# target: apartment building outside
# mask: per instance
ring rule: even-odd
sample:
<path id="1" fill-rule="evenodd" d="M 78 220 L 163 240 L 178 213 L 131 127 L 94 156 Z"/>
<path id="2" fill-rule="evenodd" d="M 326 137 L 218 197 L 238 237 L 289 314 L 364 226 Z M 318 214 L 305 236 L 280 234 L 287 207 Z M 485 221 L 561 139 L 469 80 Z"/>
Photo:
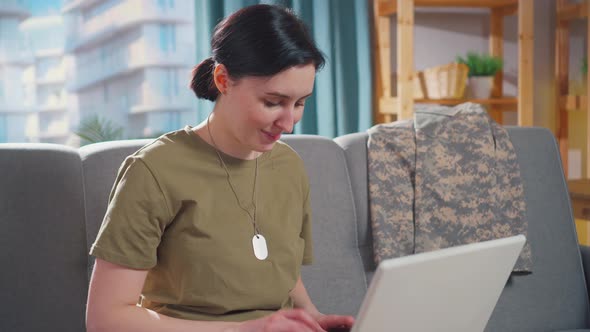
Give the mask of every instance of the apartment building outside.
<path id="1" fill-rule="evenodd" d="M 23 22 L 20 27 L 28 46 L 31 50 L 34 58 L 33 63 L 27 70 L 25 74 L 26 98 L 29 99 L 29 103 L 35 105 L 36 125 L 36 136 L 31 139 L 35 141 L 48 143 L 67 144 L 71 139 L 73 135 L 70 131 L 70 115 L 68 107 L 68 95 L 65 88 L 65 69 L 67 60 L 64 54 L 65 35 L 62 17 L 58 15 L 32 17 Z"/>
<path id="2" fill-rule="evenodd" d="M 71 56 L 72 61 L 67 63 L 66 78 L 71 108 L 75 110 L 72 116 L 72 130 L 76 130 L 75 125 L 87 118 L 96 115 L 124 128 L 126 138 L 146 137 L 177 129 L 185 124 L 194 122 L 196 117 L 194 98 L 187 87 L 195 56 L 194 2 L 181 0 L 71 0 L 65 2 L 62 12 L 64 16 L 66 31 L 66 53 Z"/>
<path id="3" fill-rule="evenodd" d="M 19 25 L 30 16 L 26 0 L 0 0 L 0 143 L 7 142 L 26 142 L 33 141 L 36 134 L 34 108 L 30 98 L 26 96 L 26 87 L 23 81 L 25 69 L 33 63 L 33 58 L 19 29 Z"/>

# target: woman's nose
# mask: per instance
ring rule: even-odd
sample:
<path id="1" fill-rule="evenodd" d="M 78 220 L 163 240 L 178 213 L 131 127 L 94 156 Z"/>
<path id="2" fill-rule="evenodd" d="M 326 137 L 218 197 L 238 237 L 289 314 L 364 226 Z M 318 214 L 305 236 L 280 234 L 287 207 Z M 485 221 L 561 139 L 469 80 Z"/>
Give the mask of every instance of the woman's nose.
<path id="1" fill-rule="evenodd" d="M 287 133 L 291 133 L 293 131 L 294 123 L 294 118 L 293 114 L 294 110 L 293 107 L 289 107 L 284 109 L 281 113 L 280 117 L 274 123 L 276 127 L 280 128 L 283 132 Z"/>

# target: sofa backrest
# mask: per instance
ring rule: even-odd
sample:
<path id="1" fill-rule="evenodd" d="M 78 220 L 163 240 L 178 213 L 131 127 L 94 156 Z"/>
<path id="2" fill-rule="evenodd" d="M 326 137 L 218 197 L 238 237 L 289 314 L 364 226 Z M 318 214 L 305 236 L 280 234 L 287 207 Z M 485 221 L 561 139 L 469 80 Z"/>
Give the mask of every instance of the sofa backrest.
<path id="1" fill-rule="evenodd" d="M 589 308 L 585 280 L 581 262 L 580 253 L 566 183 L 564 178 L 558 149 L 554 138 L 550 131 L 540 128 L 508 127 L 508 131 L 516 151 L 524 184 L 528 226 L 528 240 L 531 244 L 533 257 L 533 273 L 529 275 L 511 277 L 503 292 L 485 331 L 509 331 L 536 332 L 588 328 Z M 370 218 L 368 206 L 367 173 L 367 133 L 347 135 L 336 139 L 337 143 L 343 147 L 347 158 L 358 211 L 364 211 L 358 214 L 358 228 L 364 232 L 365 244 L 360 247 L 364 257 L 371 257 L 370 238 Z M 371 277 L 370 271 L 367 280 Z"/>
<path id="2" fill-rule="evenodd" d="M 366 292 L 366 278 L 361 257 L 359 253 L 359 233 L 353 192 L 344 152 L 334 141 L 316 136 L 296 135 L 298 136 L 285 136 L 284 141 L 296 150 L 304 161 L 310 182 L 313 226 L 314 265 L 303 267 L 302 279 L 314 303 L 323 313 L 332 313 L 356 315 Z"/>
<path id="3" fill-rule="evenodd" d="M 43 144 L 2 144 L 0 150 L 0 245 L 0 300 L 0 331 L 60 331 L 77 332 L 85 330 L 85 307 L 88 285 L 86 273 L 86 237 L 85 233 L 82 170 L 80 159 L 76 150 L 59 145 Z"/>
<path id="4" fill-rule="evenodd" d="M 310 180 L 311 192 L 314 245 L 314 265 L 302 269 L 302 278 L 313 301 L 321 310 L 327 313 L 356 314 L 366 291 L 366 282 L 357 245 L 357 227 L 353 196 L 344 154 L 341 148 L 330 139 L 313 136 L 298 135 L 294 136 L 289 135 L 284 137 L 284 141 L 296 150 L 304 161 Z M 118 169 L 124 158 L 137 150 L 150 140 L 137 140 L 99 143 L 80 148 L 80 153 L 85 176 L 86 224 L 89 247 L 94 241 L 106 210 L 108 197 Z M 93 266 L 90 258 L 89 269 Z"/>
<path id="5" fill-rule="evenodd" d="M 363 265 L 366 276 L 367 288 L 377 267 L 373 258 L 373 243 L 371 227 L 369 222 L 368 189 L 367 156 L 367 141 L 368 137 L 366 133 L 355 133 L 335 138 L 334 141 L 343 149 L 347 162 L 351 184 L 353 189 L 357 220 L 359 252 L 363 261 Z"/>
<path id="6" fill-rule="evenodd" d="M 88 254 L 93 243 L 96 237 L 106 211 L 110 192 L 114 183 L 119 168 L 126 157 L 132 154 L 152 140 L 147 139 L 141 140 L 129 140 L 105 142 L 84 146 L 79 149 L 79 153 L 84 174 L 85 206 L 85 218 L 87 234 L 87 242 L 86 253 Z M 88 273 L 90 277 L 94 261 L 93 257 L 89 256 Z"/>

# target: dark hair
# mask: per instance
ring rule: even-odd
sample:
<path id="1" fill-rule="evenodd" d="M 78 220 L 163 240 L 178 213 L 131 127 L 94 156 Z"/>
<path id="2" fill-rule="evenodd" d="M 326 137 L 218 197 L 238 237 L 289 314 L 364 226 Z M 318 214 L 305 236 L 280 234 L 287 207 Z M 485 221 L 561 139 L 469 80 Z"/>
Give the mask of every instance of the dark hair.
<path id="1" fill-rule="evenodd" d="M 219 93 L 213 81 L 213 71 L 216 63 L 224 64 L 232 78 L 237 79 L 247 76 L 271 76 L 291 67 L 301 65 L 314 64 L 316 71 L 322 68 L 325 62 L 324 56 L 315 44 L 303 22 L 291 11 L 278 6 L 261 4 L 242 8 L 219 23 L 215 28 L 211 42 L 212 50 L 212 56 L 203 61 L 193 69 L 191 87 L 197 97 L 215 101 Z"/>

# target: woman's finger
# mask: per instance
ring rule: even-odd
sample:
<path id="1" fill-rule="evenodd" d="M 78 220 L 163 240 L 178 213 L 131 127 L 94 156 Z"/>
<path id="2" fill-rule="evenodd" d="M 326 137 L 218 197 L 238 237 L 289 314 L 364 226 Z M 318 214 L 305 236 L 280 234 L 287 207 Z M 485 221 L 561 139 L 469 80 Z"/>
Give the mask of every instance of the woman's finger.
<path id="1" fill-rule="evenodd" d="M 354 319 L 352 316 L 330 315 L 323 315 L 318 321 L 321 326 L 325 329 L 336 327 L 342 327 L 351 328 L 354 323 Z"/>
<path id="2" fill-rule="evenodd" d="M 293 309 L 291 310 L 287 310 L 283 312 L 285 316 L 290 319 L 295 320 L 302 323 L 313 331 L 322 332 L 326 332 L 322 327 L 310 314 L 305 311 L 301 309 Z"/>

